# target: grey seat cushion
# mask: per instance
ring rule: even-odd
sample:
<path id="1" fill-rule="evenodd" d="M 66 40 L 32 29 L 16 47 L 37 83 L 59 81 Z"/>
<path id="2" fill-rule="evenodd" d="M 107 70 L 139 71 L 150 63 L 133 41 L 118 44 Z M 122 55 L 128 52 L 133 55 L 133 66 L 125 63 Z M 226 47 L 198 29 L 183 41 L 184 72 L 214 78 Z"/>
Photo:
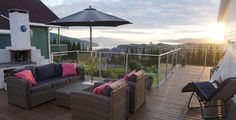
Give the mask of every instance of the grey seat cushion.
<path id="1" fill-rule="evenodd" d="M 56 87 L 63 86 L 69 83 L 69 78 L 63 77 L 53 77 L 55 78 L 51 78 L 44 80 L 47 81 L 52 84 L 53 87 Z"/>
<path id="2" fill-rule="evenodd" d="M 52 87 L 51 83 L 47 82 L 41 82 L 40 84 L 40 81 L 37 85 L 30 88 L 32 93 L 40 92 L 41 91 L 51 89 Z"/>
<path id="3" fill-rule="evenodd" d="M 38 66 L 35 68 L 37 76 L 37 79 L 38 81 L 47 79 L 55 76 L 54 64 L 48 64 L 46 65 Z"/>

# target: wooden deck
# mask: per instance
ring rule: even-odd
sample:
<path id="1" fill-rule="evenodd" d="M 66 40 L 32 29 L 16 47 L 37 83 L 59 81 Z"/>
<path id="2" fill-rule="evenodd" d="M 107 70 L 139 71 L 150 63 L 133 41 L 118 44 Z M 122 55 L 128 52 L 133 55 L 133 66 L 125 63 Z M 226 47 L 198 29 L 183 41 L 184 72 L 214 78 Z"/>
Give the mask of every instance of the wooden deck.
<path id="1" fill-rule="evenodd" d="M 187 106 L 190 95 L 190 93 L 181 93 L 181 89 L 188 83 L 191 81 L 204 81 L 209 80 L 210 73 L 209 70 L 211 68 L 206 68 L 194 66 L 187 66 L 183 67 L 179 67 L 177 70 L 169 80 L 165 81 L 165 82 L 161 87 L 157 88 L 153 88 L 148 92 L 147 101 L 145 105 L 135 113 L 136 114 L 130 118 L 133 120 L 200 120 L 201 118 L 201 114 L 200 109 L 192 109 L 188 111 Z M 197 102 L 195 99 L 193 102 L 193 106 L 196 106 Z"/>
<path id="2" fill-rule="evenodd" d="M 157 88 L 153 88 L 148 92 L 147 101 L 135 114 L 130 117 L 131 120 L 185 120 L 183 119 L 190 120 L 197 120 L 201 119 L 200 109 L 193 109 L 188 111 L 186 107 L 190 94 L 186 93 L 182 94 L 181 91 L 182 87 L 191 81 L 208 80 L 209 78 L 209 68 L 202 69 L 204 67 L 190 66 L 186 66 L 184 67 L 179 67 L 172 77 L 164 83 L 161 87 Z M 56 105 L 54 101 L 46 103 L 36 107 L 29 110 L 26 110 L 13 105 L 7 103 L 6 91 L 0 89 L 0 120 L 71 120 L 71 114 L 69 109 Z"/>

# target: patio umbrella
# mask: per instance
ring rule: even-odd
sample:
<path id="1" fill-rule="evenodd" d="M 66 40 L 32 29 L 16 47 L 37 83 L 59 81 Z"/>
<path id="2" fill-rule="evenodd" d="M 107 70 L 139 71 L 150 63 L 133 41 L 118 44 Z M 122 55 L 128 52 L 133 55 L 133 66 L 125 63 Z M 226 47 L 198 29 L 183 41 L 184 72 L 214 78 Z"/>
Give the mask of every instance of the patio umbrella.
<path id="1" fill-rule="evenodd" d="M 92 51 L 92 26 L 106 26 L 115 27 L 121 25 L 127 24 L 131 24 L 131 22 L 125 20 L 112 15 L 107 14 L 99 11 L 95 9 L 90 6 L 88 7 L 90 8 L 84 9 L 84 10 L 73 14 L 63 18 L 50 22 L 49 24 L 55 25 L 66 26 L 89 26 L 90 28 L 90 45 L 89 50 Z M 93 76 L 91 76 L 91 79 L 93 79 Z"/>
<path id="2" fill-rule="evenodd" d="M 60 19 L 54 21 L 49 23 L 50 24 L 54 25 L 67 26 L 89 26 L 90 28 L 90 46 L 89 50 L 92 51 L 92 26 L 108 26 L 115 27 L 121 25 L 127 24 L 131 24 L 130 22 L 112 15 L 107 14 L 99 11 L 95 9 L 90 6 L 88 7 L 90 8 L 84 9 L 84 10 L 73 14 Z"/>

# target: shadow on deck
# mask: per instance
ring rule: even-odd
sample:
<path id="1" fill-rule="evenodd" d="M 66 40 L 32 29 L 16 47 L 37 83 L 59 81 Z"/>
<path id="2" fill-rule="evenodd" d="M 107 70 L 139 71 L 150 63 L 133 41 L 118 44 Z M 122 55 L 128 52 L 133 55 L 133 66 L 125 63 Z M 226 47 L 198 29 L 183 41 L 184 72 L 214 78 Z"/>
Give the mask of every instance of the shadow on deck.
<path id="1" fill-rule="evenodd" d="M 200 81 L 209 79 L 209 68 L 205 68 L 196 66 L 186 66 L 184 67 L 179 67 L 172 77 L 164 83 L 161 87 L 157 88 L 152 88 L 148 93 L 146 104 L 143 105 L 135 114 L 131 116 L 130 120 L 184 120 L 182 119 L 191 120 L 195 120 L 201 119 L 200 109 L 193 109 L 188 111 L 187 107 L 187 103 L 191 93 L 186 93 L 182 94 L 181 91 L 184 85 L 191 81 Z M 54 101 L 38 106 L 29 110 L 26 110 L 7 103 L 7 99 L 6 92 L 0 89 L 0 120 L 71 120 L 71 114 L 69 109 L 59 106 L 55 105 Z"/>

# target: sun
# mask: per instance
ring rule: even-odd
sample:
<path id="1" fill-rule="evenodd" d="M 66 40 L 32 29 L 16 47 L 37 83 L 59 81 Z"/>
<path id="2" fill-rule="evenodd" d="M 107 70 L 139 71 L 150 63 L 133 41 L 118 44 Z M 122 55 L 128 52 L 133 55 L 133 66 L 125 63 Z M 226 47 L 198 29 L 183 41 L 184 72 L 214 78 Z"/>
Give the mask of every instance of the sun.
<path id="1" fill-rule="evenodd" d="M 223 43 L 224 39 L 225 25 L 224 23 L 219 23 L 217 24 L 211 25 L 209 28 L 208 36 L 211 40 L 212 41 L 216 43 Z"/>

